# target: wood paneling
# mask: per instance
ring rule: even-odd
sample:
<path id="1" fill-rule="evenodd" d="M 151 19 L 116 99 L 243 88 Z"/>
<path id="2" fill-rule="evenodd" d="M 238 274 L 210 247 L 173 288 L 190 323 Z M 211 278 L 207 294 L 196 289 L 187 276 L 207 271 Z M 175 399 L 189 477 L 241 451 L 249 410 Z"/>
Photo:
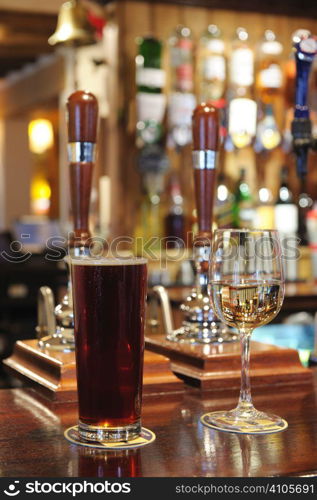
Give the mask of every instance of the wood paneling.
<path id="1" fill-rule="evenodd" d="M 8 6 L 3 4 L 3 0 L 0 0 L 0 77 L 5 76 L 8 72 L 19 69 L 24 65 L 35 60 L 39 55 L 52 52 L 53 48 L 49 46 L 47 41 L 49 36 L 55 31 L 57 16 L 44 13 L 40 14 L 36 12 L 13 12 L 10 10 L 3 10 Z"/>
<path id="2" fill-rule="evenodd" d="M 64 0 L 22 0 L 0 0 L 0 8 L 18 12 L 24 12 L 31 13 L 29 12 L 40 13 L 45 13 L 56 14 Z"/>
<path id="3" fill-rule="evenodd" d="M 22 215 L 30 213 L 30 192 L 32 169 L 31 154 L 29 150 L 28 137 L 28 121 L 27 117 L 20 117 L 10 119 L 5 122 L 5 131 L 3 159 L 5 167 L 4 186 L 5 184 L 5 205 L 6 227 L 13 221 L 19 219 Z M 18 145 L 16 139 L 18 136 Z"/>

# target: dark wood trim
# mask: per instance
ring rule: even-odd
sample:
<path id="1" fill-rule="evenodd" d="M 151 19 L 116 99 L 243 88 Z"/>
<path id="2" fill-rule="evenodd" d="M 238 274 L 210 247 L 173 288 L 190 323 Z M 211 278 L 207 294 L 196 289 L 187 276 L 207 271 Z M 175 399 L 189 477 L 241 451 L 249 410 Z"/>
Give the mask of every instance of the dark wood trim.
<path id="1" fill-rule="evenodd" d="M 271 15 L 280 15 L 297 16 L 307 18 L 311 17 L 317 19 L 317 3 L 310 0 L 277 0 L 265 0 L 267 1 L 259 0 L 176 0 L 140 0 L 149 3 L 159 3 L 174 4 L 182 6 L 202 7 L 212 9 L 218 9 L 240 11 L 245 11 L 263 13 Z"/>

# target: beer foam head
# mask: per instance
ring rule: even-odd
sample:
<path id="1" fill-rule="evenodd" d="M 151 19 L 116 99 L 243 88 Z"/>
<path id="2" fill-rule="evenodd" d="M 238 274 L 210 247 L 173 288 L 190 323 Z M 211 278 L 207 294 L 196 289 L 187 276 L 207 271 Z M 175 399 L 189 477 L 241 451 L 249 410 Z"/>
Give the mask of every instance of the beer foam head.
<path id="1" fill-rule="evenodd" d="M 140 257 L 127 256 L 118 258 L 113 256 L 109 257 L 101 256 L 101 257 L 82 255 L 84 256 L 70 256 L 70 263 L 73 265 L 101 266 L 115 266 L 136 265 L 147 264 L 147 259 Z"/>

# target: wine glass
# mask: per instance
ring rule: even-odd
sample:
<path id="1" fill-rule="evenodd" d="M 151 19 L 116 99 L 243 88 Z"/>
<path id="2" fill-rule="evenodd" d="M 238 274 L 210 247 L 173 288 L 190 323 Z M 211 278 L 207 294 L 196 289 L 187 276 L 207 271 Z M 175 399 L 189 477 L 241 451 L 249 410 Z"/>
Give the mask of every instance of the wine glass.
<path id="1" fill-rule="evenodd" d="M 261 412 L 255 409 L 252 403 L 249 371 L 250 349 L 250 338 L 254 328 L 269 323 L 278 313 L 282 305 L 284 294 L 284 285 L 281 244 L 277 232 L 272 230 L 246 230 L 224 229 L 215 231 L 211 257 L 209 290 L 211 302 L 215 313 L 224 323 L 238 329 L 241 343 L 241 387 L 239 401 L 237 407 L 230 411 L 219 411 L 206 414 L 201 419 L 204 424 L 219 430 L 241 433 L 251 433 L 260 434 L 276 432 L 283 430 L 287 427 L 287 422 L 278 416 Z"/>

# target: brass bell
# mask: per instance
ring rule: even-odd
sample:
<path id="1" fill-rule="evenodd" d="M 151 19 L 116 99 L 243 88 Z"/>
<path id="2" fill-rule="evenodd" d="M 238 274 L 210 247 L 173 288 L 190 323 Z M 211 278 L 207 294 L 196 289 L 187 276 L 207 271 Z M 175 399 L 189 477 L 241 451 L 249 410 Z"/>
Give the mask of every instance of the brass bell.
<path id="1" fill-rule="evenodd" d="M 81 45 L 87 45 L 95 43 L 94 32 L 87 19 L 86 10 L 77 0 L 71 0 L 62 4 L 59 12 L 56 30 L 52 36 L 47 40 L 50 45 L 64 44 Z"/>

